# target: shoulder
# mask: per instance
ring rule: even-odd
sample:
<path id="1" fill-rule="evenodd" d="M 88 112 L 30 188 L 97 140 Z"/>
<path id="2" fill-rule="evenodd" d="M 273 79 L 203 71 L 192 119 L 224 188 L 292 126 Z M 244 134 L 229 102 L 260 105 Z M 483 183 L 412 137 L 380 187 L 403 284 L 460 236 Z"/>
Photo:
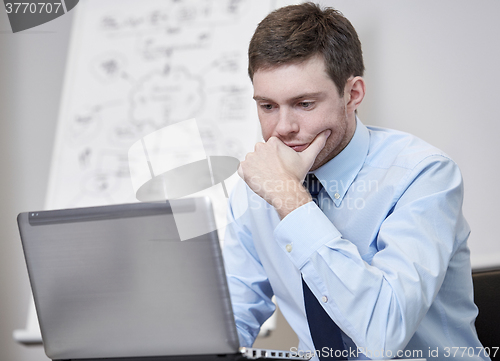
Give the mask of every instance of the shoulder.
<path id="1" fill-rule="evenodd" d="M 390 185 L 393 189 L 393 198 L 401 205 L 416 199 L 428 197 L 432 194 L 440 194 L 444 196 L 453 196 L 458 207 L 463 198 L 463 181 L 461 172 L 457 164 L 444 152 L 421 139 L 408 133 L 389 129 L 374 127 L 369 127 L 370 137 L 370 145 L 365 164 L 369 175 L 378 174 L 381 180 L 380 184 Z"/>
<path id="2" fill-rule="evenodd" d="M 436 147 L 413 135 L 405 132 L 391 129 L 372 126 L 367 126 L 370 134 L 370 145 L 366 160 L 367 164 L 373 167 L 380 168 L 400 167 L 410 170 L 426 164 L 441 162 L 449 163 L 456 165 L 448 155 Z"/>

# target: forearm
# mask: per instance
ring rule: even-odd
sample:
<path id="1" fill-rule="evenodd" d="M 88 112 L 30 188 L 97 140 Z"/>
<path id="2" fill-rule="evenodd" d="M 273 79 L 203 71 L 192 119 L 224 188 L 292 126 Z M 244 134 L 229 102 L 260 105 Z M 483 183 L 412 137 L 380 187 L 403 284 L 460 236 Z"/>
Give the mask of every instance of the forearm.
<path id="1" fill-rule="evenodd" d="M 231 204 L 228 210 L 228 225 L 226 229 L 223 252 L 228 283 L 237 328 L 241 346 L 251 347 L 260 329 L 261 324 L 275 311 L 275 304 L 271 301 L 273 293 L 267 277 L 254 247 L 250 231 L 238 222 L 238 218 L 243 214 L 248 206 L 241 197 L 235 202 L 232 194 L 231 198 L 236 208 L 240 207 L 241 209 L 235 209 Z M 242 184 L 238 185 L 242 188 Z"/>

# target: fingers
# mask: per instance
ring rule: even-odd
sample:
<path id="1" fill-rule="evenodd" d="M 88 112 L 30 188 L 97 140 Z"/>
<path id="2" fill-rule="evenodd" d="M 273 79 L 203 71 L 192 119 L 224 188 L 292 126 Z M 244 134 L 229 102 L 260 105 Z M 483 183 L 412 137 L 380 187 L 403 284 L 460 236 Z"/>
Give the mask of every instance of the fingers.
<path id="1" fill-rule="evenodd" d="M 288 148 L 284 142 L 282 140 L 275 136 L 273 136 L 269 138 L 265 144 L 266 144 L 273 147 L 273 149 L 277 149 L 281 148 L 285 149 Z"/>
<path id="2" fill-rule="evenodd" d="M 330 135 L 331 134 L 331 130 L 325 130 L 316 136 L 316 137 L 313 141 L 309 146 L 308 148 L 301 152 L 301 156 L 307 161 L 312 164 L 316 158 L 317 156 L 324 147 L 326 143 L 327 139 Z"/>

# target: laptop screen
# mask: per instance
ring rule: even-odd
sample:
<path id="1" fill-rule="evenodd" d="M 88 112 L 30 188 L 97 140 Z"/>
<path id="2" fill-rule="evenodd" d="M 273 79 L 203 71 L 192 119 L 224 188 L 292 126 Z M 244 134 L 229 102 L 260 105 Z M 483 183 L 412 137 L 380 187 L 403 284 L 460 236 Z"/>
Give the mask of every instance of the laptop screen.
<path id="1" fill-rule="evenodd" d="M 171 204 L 164 203 L 141 203 L 65 210 L 21 213 L 18 220 L 23 245 L 46 353 L 52 359 L 159 356 L 214 353 L 220 354 L 237 352 L 239 346 L 230 301 L 219 243 L 216 231 L 184 241 L 180 240 Z M 183 222 L 192 222 L 193 227 L 214 222 L 211 205 L 207 198 L 175 200 L 175 213 L 182 212 Z"/>

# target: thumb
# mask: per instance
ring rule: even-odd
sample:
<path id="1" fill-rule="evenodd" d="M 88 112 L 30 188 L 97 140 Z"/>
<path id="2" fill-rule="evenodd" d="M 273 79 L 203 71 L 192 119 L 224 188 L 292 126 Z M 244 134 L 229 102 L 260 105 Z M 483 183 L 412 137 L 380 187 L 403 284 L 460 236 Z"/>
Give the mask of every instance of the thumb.
<path id="1" fill-rule="evenodd" d="M 309 147 L 300 153 L 301 157 L 307 162 L 308 162 L 312 165 L 314 161 L 319 153 L 324 147 L 327 139 L 331 135 L 331 130 L 325 130 L 316 136 L 316 137 L 313 141 L 309 146 Z"/>

